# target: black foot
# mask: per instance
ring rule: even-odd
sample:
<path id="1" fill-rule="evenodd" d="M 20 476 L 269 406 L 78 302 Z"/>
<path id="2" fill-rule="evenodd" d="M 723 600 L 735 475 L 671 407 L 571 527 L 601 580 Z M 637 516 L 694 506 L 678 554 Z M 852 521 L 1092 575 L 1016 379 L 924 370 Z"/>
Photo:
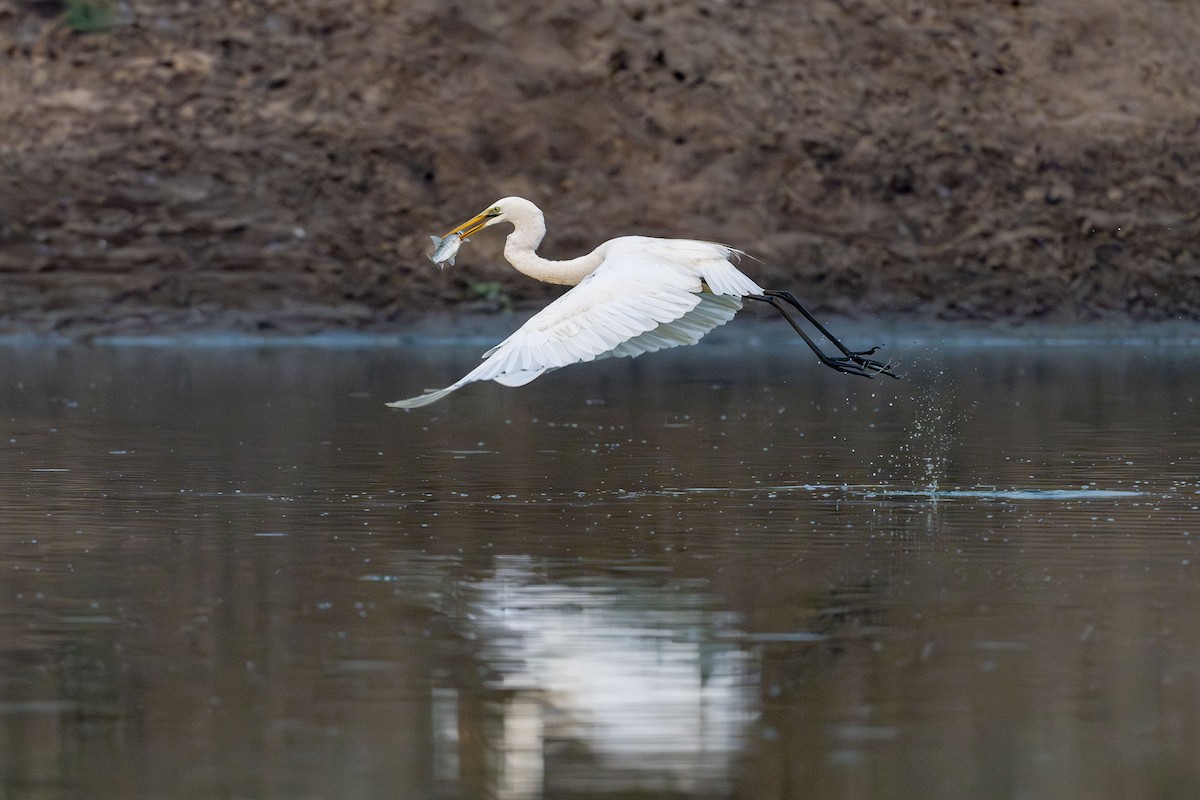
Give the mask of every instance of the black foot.
<path id="1" fill-rule="evenodd" d="M 840 372 L 869 378 L 873 378 L 879 375 L 885 375 L 897 379 L 900 377 L 892 371 L 894 365 L 862 357 L 875 352 L 880 348 L 876 347 L 870 350 L 854 352 L 852 356 L 840 357 L 826 357 L 821 359 L 824 364 Z"/>

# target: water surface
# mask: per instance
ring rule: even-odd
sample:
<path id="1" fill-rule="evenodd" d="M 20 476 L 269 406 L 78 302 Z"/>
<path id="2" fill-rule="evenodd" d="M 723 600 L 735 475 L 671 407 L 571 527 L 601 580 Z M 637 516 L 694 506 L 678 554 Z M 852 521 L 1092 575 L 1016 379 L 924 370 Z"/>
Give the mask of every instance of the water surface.
<path id="1" fill-rule="evenodd" d="M 1200 797 L 1200 600 L 1193 543 L 1200 535 L 1200 349 L 1185 343 L 892 341 L 907 370 L 905 381 L 866 381 L 823 370 L 795 342 L 727 337 L 695 348 L 562 370 L 520 389 L 475 385 L 426 410 L 395 412 L 382 403 L 453 381 L 485 349 L 476 343 L 367 345 L 214 343 L 60 345 L 9 341 L 0 350 L 0 777 L 6 798 L 364 798 L 387 797 L 1103 798 Z"/>

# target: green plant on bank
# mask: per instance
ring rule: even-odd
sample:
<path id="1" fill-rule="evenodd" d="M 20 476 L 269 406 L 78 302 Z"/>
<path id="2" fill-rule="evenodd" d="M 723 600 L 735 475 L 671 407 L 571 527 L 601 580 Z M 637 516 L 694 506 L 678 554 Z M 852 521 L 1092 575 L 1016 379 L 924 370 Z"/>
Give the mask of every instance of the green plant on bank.
<path id="1" fill-rule="evenodd" d="M 106 31 L 113 25 L 114 8 L 112 0 L 65 0 L 63 21 L 72 30 L 79 33 L 90 33 Z"/>
<path id="2" fill-rule="evenodd" d="M 485 301 L 496 305 L 505 312 L 511 312 L 514 306 L 512 298 L 504 291 L 501 282 L 473 282 L 468 285 L 468 289 L 472 298 Z"/>

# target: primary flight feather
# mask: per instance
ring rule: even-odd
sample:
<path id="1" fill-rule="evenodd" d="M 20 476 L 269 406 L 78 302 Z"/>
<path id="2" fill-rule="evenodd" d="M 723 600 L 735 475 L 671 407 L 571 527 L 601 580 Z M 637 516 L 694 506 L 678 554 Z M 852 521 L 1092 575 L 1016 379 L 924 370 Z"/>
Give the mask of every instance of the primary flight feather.
<path id="1" fill-rule="evenodd" d="M 524 198 L 507 196 L 447 234 L 443 241 L 455 236 L 464 241 L 476 231 L 505 221 L 513 226 L 504 248 L 505 257 L 516 270 L 544 282 L 574 286 L 485 354 L 482 364 L 448 387 L 388 404 L 398 408 L 415 408 L 432 403 L 471 382 L 491 380 L 506 386 L 522 386 L 549 370 L 606 357 L 633 356 L 669 347 L 694 344 L 710 330 L 729 321 L 742 306 L 743 298 L 767 302 L 780 312 L 826 365 L 843 372 L 868 377 L 883 374 L 895 377 L 888 365 L 866 357 L 876 350 L 850 351 L 824 329 L 789 293 L 766 291 L 733 264 L 741 252 L 724 245 L 696 240 L 627 236 L 609 240 L 584 256 L 564 261 L 551 261 L 535 254 L 546 232 L 542 210 Z M 836 358 L 825 355 L 789 312 L 785 303 L 794 307 L 844 354 Z"/>

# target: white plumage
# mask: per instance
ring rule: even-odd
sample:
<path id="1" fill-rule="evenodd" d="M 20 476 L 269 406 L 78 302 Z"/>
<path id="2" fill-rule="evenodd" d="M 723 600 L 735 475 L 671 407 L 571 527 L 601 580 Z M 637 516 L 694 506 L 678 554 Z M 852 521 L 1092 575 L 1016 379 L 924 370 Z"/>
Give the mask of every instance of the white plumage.
<path id="1" fill-rule="evenodd" d="M 745 297 L 771 302 L 796 327 L 796 322 L 733 262 L 742 254 L 733 248 L 705 241 L 628 236 L 607 241 L 588 254 L 568 261 L 550 261 L 535 254 L 545 234 L 544 215 L 530 200 L 508 196 L 450 232 L 465 238 L 479 229 L 505 221 L 513 224 L 503 254 L 516 270 L 542 281 L 574 286 L 484 355 L 484 362 L 450 386 L 387 405 L 401 409 L 425 406 L 472 382 L 489 380 L 512 387 L 524 385 L 550 370 L 605 357 L 633 356 L 675 346 L 696 344 L 708 331 L 733 319 Z M 866 359 L 854 358 L 857 364 L 869 364 L 886 374 L 886 366 Z M 817 350 L 823 361 L 844 371 L 865 375 L 857 366 L 842 370 Z"/>

